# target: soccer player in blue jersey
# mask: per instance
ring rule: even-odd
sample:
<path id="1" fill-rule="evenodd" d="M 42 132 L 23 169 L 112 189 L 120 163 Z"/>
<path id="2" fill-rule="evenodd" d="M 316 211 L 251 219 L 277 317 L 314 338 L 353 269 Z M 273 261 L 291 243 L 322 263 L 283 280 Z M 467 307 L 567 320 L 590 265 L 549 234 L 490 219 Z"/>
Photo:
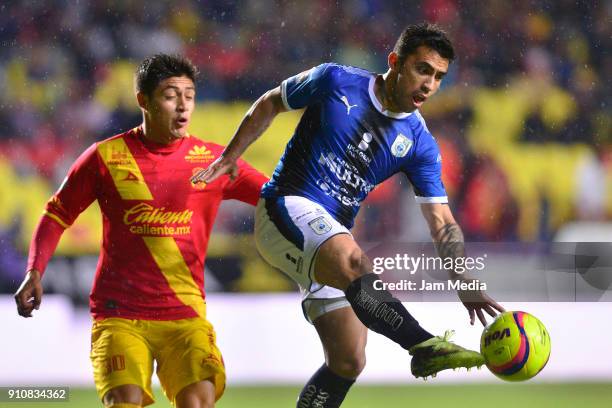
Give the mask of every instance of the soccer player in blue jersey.
<path id="1" fill-rule="evenodd" d="M 412 184 L 440 256 L 444 258 L 464 257 L 463 235 L 450 210 L 441 177 L 441 159 L 439 149 L 418 108 L 437 91 L 454 57 L 453 47 L 445 33 L 434 25 L 420 24 L 404 29 L 388 59 L 389 70 L 383 74 L 375 74 L 362 69 L 326 63 L 287 79 L 280 86 L 265 93 L 251 107 L 222 156 L 205 170 L 195 175 L 193 181 L 209 182 L 224 174 L 235 172 L 237 160 L 249 145 L 263 133 L 278 113 L 294 109 L 306 109 L 271 179 L 263 188 L 256 212 L 255 238 L 260 252 L 267 261 L 293 278 L 305 293 L 302 305 L 306 318 L 313 323 L 323 344 L 326 362 L 306 384 L 298 400 L 298 407 L 339 407 L 349 389 L 365 366 L 366 327 L 392 339 L 412 355 L 411 370 L 416 377 L 425 377 L 449 368 L 480 366 L 485 362 L 479 353 L 465 349 L 448 341 L 448 336 L 435 337 L 422 327 L 389 291 L 374 289 L 377 280 L 370 263 L 349 232 L 361 203 L 374 187 L 396 173 L 404 173 Z M 458 292 L 473 325 L 476 317 L 485 325 L 484 311 L 493 317 L 504 309 L 483 292 Z M 468 280 L 465 276 L 450 270 L 453 279 Z"/>

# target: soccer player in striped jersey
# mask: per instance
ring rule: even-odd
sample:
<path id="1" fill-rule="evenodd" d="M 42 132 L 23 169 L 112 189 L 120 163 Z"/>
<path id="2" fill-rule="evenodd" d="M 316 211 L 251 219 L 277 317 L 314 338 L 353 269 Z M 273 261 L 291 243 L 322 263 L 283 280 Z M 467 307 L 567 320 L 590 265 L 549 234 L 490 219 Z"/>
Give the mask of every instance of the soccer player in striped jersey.
<path id="1" fill-rule="evenodd" d="M 412 355 L 411 368 L 415 377 L 425 377 L 449 368 L 479 366 L 485 363 L 481 355 L 449 342 L 447 336 L 437 337 L 426 331 L 390 292 L 376 289 L 378 278 L 360 247 L 352 238 L 350 230 L 361 203 L 374 187 L 396 173 L 404 173 L 410 181 L 441 257 L 457 259 L 464 256 L 462 233 L 451 212 L 441 177 L 441 156 L 437 145 L 418 108 L 437 91 L 454 57 L 453 47 L 445 33 L 436 26 L 422 24 L 409 27 L 402 33 L 388 59 L 389 70 L 383 74 L 375 74 L 362 69 L 330 63 L 323 64 L 285 80 L 280 86 L 267 92 L 254 103 L 220 158 L 191 180 L 210 182 L 236 168 L 237 160 L 249 145 L 260 136 L 277 114 L 288 110 L 306 108 L 304 113 L 270 181 L 264 187 L 257 207 L 255 232 L 258 249 L 266 260 L 296 280 L 304 292 L 303 309 L 306 318 L 313 323 L 323 344 L 326 361 L 305 386 L 298 400 L 298 407 L 338 407 L 365 364 L 366 327 L 384 335 L 397 343 Z M 471 325 L 477 316 L 485 324 L 484 311 L 492 316 L 504 309 L 484 293 L 477 291 L 472 293 L 459 292 L 459 297 L 469 312 Z M 452 279 L 468 280 L 462 275 L 450 270 Z"/>
<path id="2" fill-rule="evenodd" d="M 189 182 L 189 177 L 218 158 L 224 147 L 197 139 L 186 131 L 195 105 L 195 85 L 197 70 L 191 62 L 183 57 L 160 54 L 144 60 L 136 71 L 137 101 L 143 113 L 143 122 L 141 126 L 92 145 L 76 160 L 59 189 L 49 201 L 31 242 L 26 276 L 15 296 L 19 314 L 27 318 L 41 303 L 42 291 L 41 278 L 62 234 L 93 201 L 98 200 L 103 220 L 103 241 L 89 305 L 93 318 L 91 357 L 98 394 L 106 407 L 139 407 L 153 403 L 151 380 L 154 360 L 157 364 L 157 373 L 167 398 L 178 407 L 212 407 L 225 390 L 225 365 L 215 342 L 215 331 L 207 320 L 203 273 L 207 245 L 217 211 L 222 200 L 237 199 L 255 206 L 261 189 L 267 178 L 243 161 L 239 161 L 234 173 L 207 184 Z"/>

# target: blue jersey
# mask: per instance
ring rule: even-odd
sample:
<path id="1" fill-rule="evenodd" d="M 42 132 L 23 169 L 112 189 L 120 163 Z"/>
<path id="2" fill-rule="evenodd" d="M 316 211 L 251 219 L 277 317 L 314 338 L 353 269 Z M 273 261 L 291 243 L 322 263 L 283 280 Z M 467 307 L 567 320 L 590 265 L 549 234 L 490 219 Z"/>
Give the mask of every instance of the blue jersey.
<path id="1" fill-rule="evenodd" d="M 396 113 L 384 111 L 374 92 L 376 74 L 357 68 L 328 63 L 313 68 L 307 76 L 299 75 L 286 79 L 281 86 L 283 103 L 287 109 L 306 109 L 271 178 L 262 191 L 262 197 L 269 199 L 281 196 L 295 195 L 305 197 L 322 205 L 334 218 L 350 229 L 361 203 L 374 187 L 399 171 L 405 173 L 412 184 L 418 203 L 447 203 L 447 195 L 441 179 L 441 158 L 438 146 L 417 109 L 410 113 Z"/>

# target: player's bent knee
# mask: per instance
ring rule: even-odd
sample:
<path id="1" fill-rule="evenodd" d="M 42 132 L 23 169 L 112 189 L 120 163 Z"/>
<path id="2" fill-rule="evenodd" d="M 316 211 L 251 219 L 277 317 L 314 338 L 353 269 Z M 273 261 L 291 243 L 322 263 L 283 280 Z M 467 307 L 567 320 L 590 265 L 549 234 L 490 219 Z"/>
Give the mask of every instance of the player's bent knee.
<path id="1" fill-rule="evenodd" d="M 356 379 L 361 373 L 364 369 L 366 364 L 366 358 L 365 353 L 360 353 L 348 356 L 344 356 L 336 358 L 330 358 L 328 365 L 333 372 L 345 378 Z"/>
<path id="2" fill-rule="evenodd" d="M 368 267 L 369 263 L 368 259 L 360 248 L 356 246 L 348 255 L 348 262 L 349 268 L 347 276 L 351 282 L 360 277 L 372 271 Z"/>
<path id="3" fill-rule="evenodd" d="M 322 244 L 318 251 L 315 262 L 315 277 L 317 282 L 326 285 L 345 290 L 351 282 L 370 271 L 366 266 L 370 263 L 361 249 L 348 234 L 337 234 Z"/>
<path id="4" fill-rule="evenodd" d="M 206 395 L 207 396 L 200 395 L 196 393 L 185 393 L 181 398 L 177 397 L 176 400 L 176 408 L 214 408 L 215 404 L 215 399 L 214 395 L 210 396 Z"/>
<path id="5" fill-rule="evenodd" d="M 124 385 L 113 388 L 106 393 L 103 398 L 103 403 L 106 408 L 110 407 L 123 408 L 133 408 L 142 406 L 143 395 L 143 391 L 139 386 L 130 384 L 128 385 Z"/>
<path id="6" fill-rule="evenodd" d="M 215 386 L 211 381 L 202 381 L 189 385 L 181 390 L 176 397 L 176 404 L 177 408 L 213 408 L 215 405 Z"/>

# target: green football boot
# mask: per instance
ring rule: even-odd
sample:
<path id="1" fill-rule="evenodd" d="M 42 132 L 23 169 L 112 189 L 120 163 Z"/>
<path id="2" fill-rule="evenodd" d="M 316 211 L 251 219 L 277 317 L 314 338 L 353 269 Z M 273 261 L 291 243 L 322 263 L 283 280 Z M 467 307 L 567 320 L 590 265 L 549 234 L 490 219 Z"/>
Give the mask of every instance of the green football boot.
<path id="1" fill-rule="evenodd" d="M 484 357 L 478 352 L 466 349 L 449 341 L 450 337 L 455 333 L 451 330 L 447 330 L 442 337 L 438 336 L 431 338 L 410 348 L 408 353 L 413 357 L 411 363 L 411 370 L 413 375 L 418 378 L 421 377 L 425 379 L 429 376 L 435 377 L 438 372 L 448 369 L 455 369 L 463 367 L 469 369 L 473 367 L 481 367 L 485 362 Z"/>

